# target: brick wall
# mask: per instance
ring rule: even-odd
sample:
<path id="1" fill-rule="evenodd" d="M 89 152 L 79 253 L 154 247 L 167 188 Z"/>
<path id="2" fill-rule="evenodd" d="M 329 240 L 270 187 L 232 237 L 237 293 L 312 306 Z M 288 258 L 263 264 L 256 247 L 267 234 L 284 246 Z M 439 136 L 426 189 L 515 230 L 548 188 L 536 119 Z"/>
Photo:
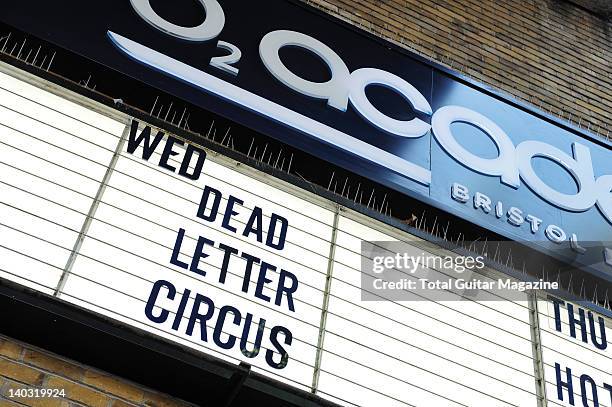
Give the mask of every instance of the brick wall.
<path id="1" fill-rule="evenodd" d="M 329 13 L 463 73 L 481 82 L 503 91 L 606 138 L 612 128 L 612 22 L 563 0 L 301 0 Z"/>
<path id="2" fill-rule="evenodd" d="M 94 369 L 61 358 L 46 352 L 0 336 L 0 407 L 23 407 L 23 405 L 35 407 L 74 407 L 78 406 L 113 407 L 147 406 L 152 407 L 186 407 L 191 405 L 172 398 Z M 10 389 L 65 389 L 65 398 L 10 398 Z"/>

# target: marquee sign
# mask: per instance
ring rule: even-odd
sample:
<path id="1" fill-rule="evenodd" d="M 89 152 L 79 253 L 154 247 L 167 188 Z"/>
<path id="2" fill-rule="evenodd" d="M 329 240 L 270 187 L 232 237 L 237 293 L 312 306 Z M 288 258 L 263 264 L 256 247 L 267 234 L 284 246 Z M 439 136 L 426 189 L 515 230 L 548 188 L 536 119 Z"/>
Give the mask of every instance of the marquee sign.
<path id="1" fill-rule="evenodd" d="M 610 341 L 612 337 L 612 326 L 606 318 L 581 306 L 551 297 L 548 301 L 543 301 L 541 306 L 544 311 L 540 321 L 546 382 L 546 393 L 550 404 L 566 406 L 612 406 L 612 357 Z M 571 346 L 572 352 L 568 351 Z"/>
<path id="2" fill-rule="evenodd" d="M 373 40 L 288 0 L 276 0 L 265 3 L 200 0 L 201 9 L 177 4 L 153 7 L 148 0 L 98 2 L 87 10 L 97 18 L 75 15 L 80 3 L 72 0 L 58 4 L 29 0 L 12 6 L 0 19 L 222 115 L 483 226 L 515 240 L 534 242 L 537 248 L 554 251 L 563 246 L 600 278 L 612 279 L 612 250 L 606 249 L 612 236 L 612 170 L 609 146 L 592 141 L 462 81 L 418 57 Z M 171 21 L 191 21 L 196 12 L 198 24 L 176 24 Z"/>
<path id="3" fill-rule="evenodd" d="M 99 106 L 95 111 L 42 89 L 52 86 L 46 82 L 37 87 L 0 72 L 0 279 L 7 279 L 150 334 L 235 363 L 248 362 L 255 371 L 345 405 L 430 405 L 461 406 L 477 404 L 490 406 L 533 405 L 536 399 L 529 314 L 524 295 L 517 302 L 503 299 L 481 303 L 471 299 L 450 302 L 422 301 L 405 302 L 386 300 L 365 303 L 361 301 L 361 239 L 396 241 L 433 253 L 435 246 L 423 249 L 423 241 L 308 192 L 143 123 Z"/>

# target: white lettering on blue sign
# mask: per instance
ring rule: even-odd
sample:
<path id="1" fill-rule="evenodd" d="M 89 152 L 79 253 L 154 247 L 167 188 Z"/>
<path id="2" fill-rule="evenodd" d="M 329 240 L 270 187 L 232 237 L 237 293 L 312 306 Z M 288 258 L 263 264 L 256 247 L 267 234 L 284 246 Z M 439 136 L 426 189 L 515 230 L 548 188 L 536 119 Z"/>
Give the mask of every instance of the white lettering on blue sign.
<path id="1" fill-rule="evenodd" d="M 469 169 L 490 176 L 499 177 L 502 184 L 519 189 L 522 180 L 542 199 L 566 211 L 585 212 L 596 206 L 606 219 L 612 224 L 612 173 L 595 178 L 591 156 L 588 147 L 578 143 L 572 143 L 573 157 L 555 147 L 543 142 L 528 140 L 515 146 L 510 138 L 498 125 L 482 114 L 461 106 L 445 106 L 434 112 L 425 97 L 412 85 L 394 74 L 375 68 L 360 68 L 351 73 L 341 57 L 331 48 L 317 39 L 302 33 L 286 30 L 278 30 L 266 34 L 260 42 L 259 53 L 263 64 L 275 78 L 289 88 L 306 96 L 327 100 L 328 105 L 343 112 L 347 110 L 349 101 L 358 113 L 370 124 L 394 136 L 413 138 L 423 137 L 431 129 L 436 139 L 448 154 Z M 344 151 L 382 166 L 396 173 L 427 186 L 431 184 L 431 171 L 387 152 L 312 119 L 208 74 L 114 33 L 109 32 L 109 36 L 115 45 L 129 56 L 148 66 L 284 124 Z M 191 41 L 201 42 L 216 38 L 226 24 L 223 10 L 217 0 L 199 0 L 206 12 L 205 21 L 196 27 L 182 27 L 166 21 L 153 10 L 148 0 L 131 0 L 132 7 L 147 23 L 169 35 Z M 393 119 L 376 109 L 368 99 L 365 91 L 366 87 L 373 84 L 388 87 L 404 97 L 416 111 L 432 116 L 431 125 L 418 118 L 407 121 Z M 279 55 L 280 48 L 290 46 L 300 47 L 320 57 L 332 73 L 327 82 L 313 82 L 300 77 L 285 66 Z M 470 152 L 458 143 L 451 129 L 451 123 L 464 122 L 483 130 L 494 142 L 498 151 L 497 158 L 487 159 Z M 533 167 L 534 157 L 543 157 L 551 160 L 571 174 L 578 186 L 577 194 L 565 194 L 551 187 L 538 176 Z M 224 66 L 224 70 L 235 75 L 237 71 L 234 67 Z M 225 49 L 238 50 L 231 44 L 225 43 Z M 531 222 L 532 230 L 538 226 Z M 513 221 L 519 219 L 512 214 Z"/>

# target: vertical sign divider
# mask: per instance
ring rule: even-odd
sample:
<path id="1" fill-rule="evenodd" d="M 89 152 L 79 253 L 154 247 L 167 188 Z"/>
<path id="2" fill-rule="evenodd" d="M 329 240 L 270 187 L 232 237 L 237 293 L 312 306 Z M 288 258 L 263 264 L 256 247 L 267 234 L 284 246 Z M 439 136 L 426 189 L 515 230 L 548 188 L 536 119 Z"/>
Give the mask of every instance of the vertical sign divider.
<path id="1" fill-rule="evenodd" d="M 542 351 L 542 346 L 540 331 L 540 323 L 538 305 L 538 295 L 536 291 L 528 294 L 528 299 L 530 326 L 534 368 L 534 374 L 536 389 L 536 393 L 538 401 L 537 406 L 540 407 L 548 406 L 546 394 L 546 384 L 544 372 L 544 365 Z"/>
<path id="2" fill-rule="evenodd" d="M 126 140 L 130 131 L 130 121 L 128 117 L 128 120 L 109 164 L 90 208 L 68 259 L 56 288 L 54 292 L 54 296 L 59 297 L 67 281 L 69 275 L 75 262 L 96 212 L 102 197 L 110 180 L 112 174 L 123 149 Z"/>
<path id="3" fill-rule="evenodd" d="M 332 278 L 335 254 L 338 226 L 340 214 L 340 205 L 336 204 L 335 209 L 329 253 L 325 287 L 323 297 L 323 301 L 321 309 L 321 315 L 316 356 L 311 389 L 311 393 L 316 394 L 319 382 L 320 372 L 326 326 Z"/>

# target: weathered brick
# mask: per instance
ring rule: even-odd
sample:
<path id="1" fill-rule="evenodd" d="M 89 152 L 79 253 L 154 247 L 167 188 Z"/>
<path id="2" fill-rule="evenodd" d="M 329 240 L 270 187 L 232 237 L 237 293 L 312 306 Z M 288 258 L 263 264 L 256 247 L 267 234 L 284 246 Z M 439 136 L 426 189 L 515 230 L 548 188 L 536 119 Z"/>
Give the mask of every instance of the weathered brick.
<path id="1" fill-rule="evenodd" d="M 58 377 L 50 377 L 45 386 L 46 388 L 61 389 L 65 390 L 65 397 L 70 400 L 84 404 L 91 407 L 106 407 L 110 401 L 109 397 L 102 393 L 91 389 L 80 384 Z"/>
<path id="2" fill-rule="evenodd" d="M 23 361 L 28 364 L 30 364 L 58 375 L 73 379 L 80 379 L 83 375 L 85 370 L 81 367 L 64 361 L 55 357 L 30 349 L 26 349 L 23 356 Z"/>
<path id="3" fill-rule="evenodd" d="M 19 360 L 21 357 L 21 353 L 23 349 L 22 347 L 14 342 L 10 341 L 0 338 L 0 354 L 8 358 L 15 360 Z"/>
<path id="4" fill-rule="evenodd" d="M 115 395 L 127 400 L 137 403 L 141 402 L 144 394 L 143 390 L 127 382 L 118 379 L 109 375 L 93 371 L 86 371 L 83 380 L 86 383 L 93 387 L 103 390 L 108 393 Z"/>
<path id="5" fill-rule="evenodd" d="M 0 407 L 20 407 L 20 405 L 16 403 L 15 402 L 0 398 Z"/>
<path id="6" fill-rule="evenodd" d="M 24 383 L 36 385 L 41 384 L 44 377 L 44 373 L 32 368 L 10 360 L 0 358 L 0 376 L 12 379 Z"/>

